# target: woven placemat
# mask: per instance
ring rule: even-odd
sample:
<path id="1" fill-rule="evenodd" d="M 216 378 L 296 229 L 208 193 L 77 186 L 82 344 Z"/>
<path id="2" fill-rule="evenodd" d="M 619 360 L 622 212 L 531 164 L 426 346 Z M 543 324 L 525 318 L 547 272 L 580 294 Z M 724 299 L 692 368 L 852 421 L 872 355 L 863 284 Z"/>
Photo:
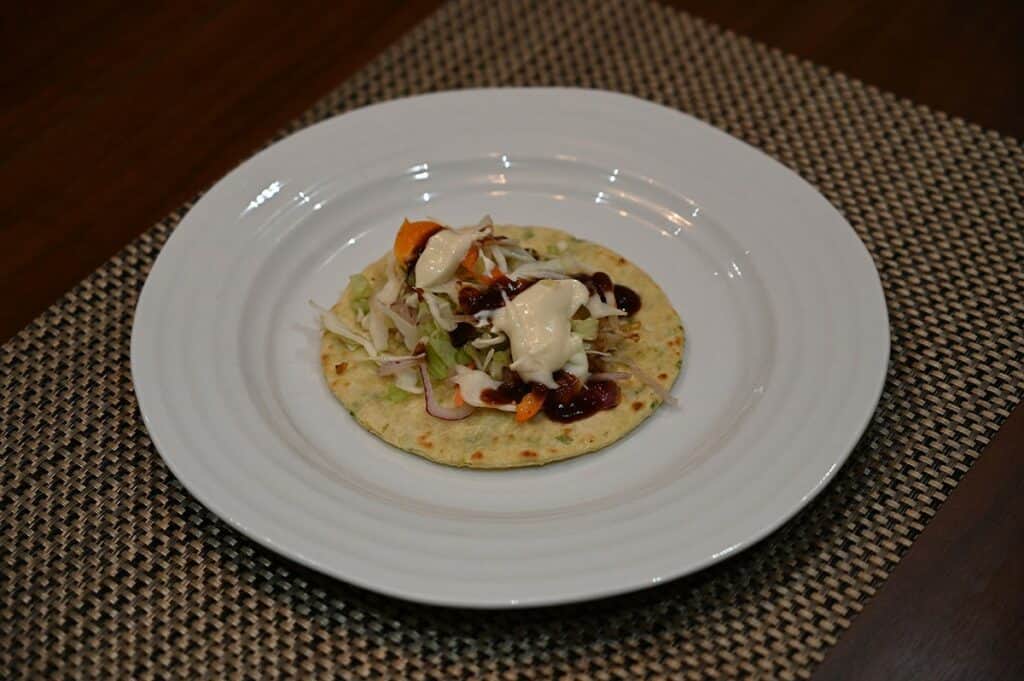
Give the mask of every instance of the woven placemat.
<path id="1" fill-rule="evenodd" d="M 657 5 L 644 2 L 463 2 L 448 5 L 293 124 L 294 129 L 339 112 L 396 96 L 464 86 L 575 85 L 624 91 L 687 111 L 763 149 L 816 185 L 856 228 L 879 268 L 891 315 L 892 359 L 886 389 L 869 431 L 833 484 L 799 516 L 758 546 L 712 569 L 644 593 L 576 606 L 524 612 L 462 612 L 401 603 L 316 575 L 264 550 L 228 528 L 185 492 L 156 454 L 138 415 L 129 370 L 129 334 L 136 298 L 155 257 L 187 205 L 148 231 L 3 347 L 0 402 L 0 676 L 7 678 L 204 678 L 325 677 L 500 678 L 805 677 L 878 587 L 1020 399 L 1024 384 L 1023 149 L 1018 142 L 912 104 Z"/>

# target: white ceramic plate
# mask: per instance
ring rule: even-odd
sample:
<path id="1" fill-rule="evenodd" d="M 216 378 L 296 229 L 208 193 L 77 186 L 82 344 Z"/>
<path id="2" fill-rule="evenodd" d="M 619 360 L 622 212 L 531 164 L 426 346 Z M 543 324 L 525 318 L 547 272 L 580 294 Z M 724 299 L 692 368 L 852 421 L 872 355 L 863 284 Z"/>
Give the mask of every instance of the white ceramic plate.
<path id="1" fill-rule="evenodd" d="M 171 470 L 199 500 L 240 531 L 287 557 L 335 577 L 387 594 L 438 604 L 503 607 L 550 604 L 625 592 L 690 573 L 743 549 L 775 529 L 822 490 L 850 452 L 873 411 L 883 383 L 889 347 L 886 308 L 874 265 L 852 229 L 826 200 L 795 174 L 748 145 L 677 111 L 618 94 L 570 89 L 507 89 L 452 92 L 389 102 L 325 121 L 270 147 L 227 175 L 186 216 L 161 253 L 141 295 L 132 332 L 132 369 L 139 402 L 149 433 Z M 666 289 L 688 332 L 683 372 L 674 389 L 682 407 L 661 409 L 629 437 L 596 454 L 541 468 L 499 472 L 448 469 L 392 448 L 360 429 L 329 393 L 319 370 L 316 322 L 307 301 L 332 304 L 350 276 L 388 249 L 401 218 L 430 215 L 455 224 L 475 222 L 486 212 L 499 222 L 556 226 L 617 250 L 649 272 Z"/>

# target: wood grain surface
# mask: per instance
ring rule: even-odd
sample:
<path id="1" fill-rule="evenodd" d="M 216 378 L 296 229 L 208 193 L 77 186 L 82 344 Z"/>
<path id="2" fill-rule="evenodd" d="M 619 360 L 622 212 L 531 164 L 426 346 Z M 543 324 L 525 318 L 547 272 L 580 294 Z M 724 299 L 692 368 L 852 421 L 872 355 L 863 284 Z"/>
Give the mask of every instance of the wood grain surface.
<path id="1" fill-rule="evenodd" d="M 0 340 L 7 339 L 61 294 L 153 222 L 218 179 L 318 97 L 343 80 L 439 5 L 438 0 L 295 1 L 284 5 L 267 0 L 173 3 L 126 3 L 107 0 L 48 3 L 11 3 L 0 22 L 5 68 L 0 69 L 0 233 L 0 285 L 18 292 L 0 307 Z M 1020 46 L 1024 3 L 1008 1 L 850 0 L 678 0 L 669 4 L 913 99 L 1010 134 L 1024 135 L 1024 50 Z"/>
<path id="2" fill-rule="evenodd" d="M 0 310 L 0 341 L 9 337 L 133 237 L 227 172 L 279 129 L 437 7 L 438 0 L 270 1 L 147 3 L 81 0 L 50 3 L 9 3 L 0 22 L 3 62 L 0 79 L 0 283 L 7 294 Z M 948 679 L 1024 678 L 1024 571 L 1024 451 L 1024 413 L 1019 409 L 883 587 L 818 670 L 817 678 Z M 771 0 L 678 0 L 669 4 L 919 102 L 1018 137 L 1024 135 L 1024 48 L 1024 3 L 1007 0 Z"/>
<path id="3" fill-rule="evenodd" d="M 873 600 L 817 668 L 814 679 L 852 681 L 862 679 L 918 679 L 934 681 L 949 679 L 1007 680 L 1024 679 L 1024 506 L 1021 502 L 1024 477 L 1024 409 L 1018 408 L 926 529 Z"/>

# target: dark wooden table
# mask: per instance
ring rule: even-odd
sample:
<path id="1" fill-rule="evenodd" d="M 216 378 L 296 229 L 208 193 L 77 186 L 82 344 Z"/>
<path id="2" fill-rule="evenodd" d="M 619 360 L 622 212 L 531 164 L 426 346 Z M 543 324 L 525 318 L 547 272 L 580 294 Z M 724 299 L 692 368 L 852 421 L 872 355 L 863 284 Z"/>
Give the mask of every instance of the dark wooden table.
<path id="1" fill-rule="evenodd" d="M 0 341 L 9 337 L 137 234 L 223 175 L 281 127 L 433 10 L 439 0 L 364 0 L 337 2 L 248 0 L 156 4 L 81 0 L 52 3 L 10 3 L 0 23 L 3 64 L 0 74 L 0 285 L 6 294 L 0 310 Z M 818 669 L 816 678 L 943 679 L 1024 679 L 1024 410 L 1018 409 L 875 597 Z M 1017 137 L 1024 136 L 1024 3 L 1008 0 L 770 0 L 677 0 L 670 4 L 917 101 Z"/>

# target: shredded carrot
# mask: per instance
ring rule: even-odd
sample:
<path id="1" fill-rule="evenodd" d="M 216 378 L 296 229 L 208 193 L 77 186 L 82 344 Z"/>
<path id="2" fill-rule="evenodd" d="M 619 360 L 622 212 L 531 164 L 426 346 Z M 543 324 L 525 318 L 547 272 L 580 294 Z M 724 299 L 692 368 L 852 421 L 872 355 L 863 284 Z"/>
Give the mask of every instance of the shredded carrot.
<path id="1" fill-rule="evenodd" d="M 479 250 L 477 246 L 473 245 L 462 260 L 461 264 L 468 272 L 474 272 L 474 267 L 478 259 L 479 254 Z"/>
<path id="2" fill-rule="evenodd" d="M 479 261 L 479 250 L 478 246 L 474 244 L 467 253 L 459 265 L 467 272 L 469 276 L 487 285 L 491 284 L 491 279 L 484 273 L 478 272 L 476 267 Z"/>
<path id="3" fill-rule="evenodd" d="M 460 387 L 456 385 L 454 393 L 454 403 L 456 407 L 464 406 L 465 401 L 461 394 Z"/>
<path id="4" fill-rule="evenodd" d="M 405 219 L 396 236 L 393 249 L 397 262 L 403 265 L 407 263 L 425 246 L 427 239 L 443 227 L 434 221 L 421 221 L 411 222 Z"/>
<path id="5" fill-rule="evenodd" d="M 491 271 L 490 275 L 483 273 L 474 273 L 475 278 L 485 285 L 490 285 L 505 275 L 496 267 Z"/>
<path id="6" fill-rule="evenodd" d="M 528 421 L 536 415 L 541 409 L 545 400 L 546 395 L 546 391 L 540 391 L 534 390 L 528 394 L 518 403 L 515 414 L 515 421 L 521 423 Z"/>

